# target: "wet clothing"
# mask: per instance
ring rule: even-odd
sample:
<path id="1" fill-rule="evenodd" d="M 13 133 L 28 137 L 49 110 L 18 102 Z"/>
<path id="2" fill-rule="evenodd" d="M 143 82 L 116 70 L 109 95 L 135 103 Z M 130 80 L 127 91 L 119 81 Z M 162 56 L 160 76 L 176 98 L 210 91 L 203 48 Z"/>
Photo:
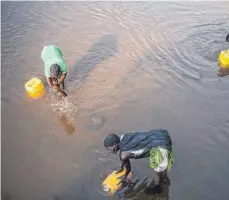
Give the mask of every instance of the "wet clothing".
<path id="1" fill-rule="evenodd" d="M 166 148 L 160 147 L 155 147 L 150 150 L 150 164 L 151 168 L 152 168 L 157 172 L 161 172 L 167 169 L 169 172 L 174 162 L 173 152 L 172 151 L 168 151 Z"/>
<path id="2" fill-rule="evenodd" d="M 160 130 L 152 130 L 148 132 L 140 133 L 142 132 L 131 133 L 127 133 L 120 136 L 120 144 L 119 146 L 121 154 L 123 152 L 127 152 L 131 154 L 130 158 L 139 159 L 143 158 L 150 157 L 150 163 L 151 167 L 158 171 L 162 171 L 166 169 L 167 167 L 171 168 L 172 165 L 174 161 L 173 162 L 172 147 L 172 142 L 170 137 L 167 131 L 162 129 L 158 129 Z"/>
<path id="3" fill-rule="evenodd" d="M 62 53 L 60 49 L 57 47 L 53 45 L 48 45 L 43 48 L 41 55 L 41 59 L 43 60 L 44 64 L 45 76 L 47 77 L 51 77 L 50 69 L 53 64 L 58 64 L 60 67 L 62 73 L 66 73 L 67 72 L 67 68 L 65 63 L 62 57 Z"/>
<path id="4" fill-rule="evenodd" d="M 136 159 L 140 158 L 149 157 L 150 153 L 150 149 L 154 147 L 163 146 L 167 148 L 167 149 L 171 149 L 172 145 L 170 137 L 167 131 L 165 130 L 160 129 L 158 130 L 152 130 L 148 132 L 145 132 L 127 133 L 120 136 L 120 143 L 119 147 L 121 152 L 128 152 L 132 153 L 134 158 Z"/>

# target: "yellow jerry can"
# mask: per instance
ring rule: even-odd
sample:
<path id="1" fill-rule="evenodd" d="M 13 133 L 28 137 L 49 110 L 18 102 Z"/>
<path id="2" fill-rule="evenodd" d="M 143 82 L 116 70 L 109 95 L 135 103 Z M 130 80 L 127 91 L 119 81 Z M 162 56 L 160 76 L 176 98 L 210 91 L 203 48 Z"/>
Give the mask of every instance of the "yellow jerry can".
<path id="1" fill-rule="evenodd" d="M 222 69 L 229 69 L 229 50 L 224 50 L 226 51 L 221 51 L 219 57 L 218 62 L 219 60 L 219 64 Z"/>
<path id="2" fill-rule="evenodd" d="M 30 79 L 26 84 L 25 82 L 25 88 L 28 94 L 31 98 L 37 99 L 41 97 L 45 94 L 45 89 L 44 85 L 40 79 L 36 78 L 34 78 Z"/>
<path id="3" fill-rule="evenodd" d="M 116 175 L 117 171 L 116 170 L 114 171 L 104 180 L 102 184 L 103 184 L 103 187 L 104 191 L 105 191 L 112 195 L 113 194 L 119 189 L 120 189 L 121 185 L 122 185 L 119 178 L 125 174 L 126 170 L 124 170 L 121 172 L 117 174 Z"/>

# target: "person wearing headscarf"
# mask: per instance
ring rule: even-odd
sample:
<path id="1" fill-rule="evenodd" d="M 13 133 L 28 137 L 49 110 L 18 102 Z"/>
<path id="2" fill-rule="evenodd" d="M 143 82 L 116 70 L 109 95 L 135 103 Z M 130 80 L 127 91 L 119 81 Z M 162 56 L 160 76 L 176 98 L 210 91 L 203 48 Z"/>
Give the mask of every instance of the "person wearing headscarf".
<path id="1" fill-rule="evenodd" d="M 122 178 L 122 181 L 127 181 L 127 177 L 131 170 L 130 159 L 139 159 L 149 157 L 149 162 L 151 167 L 156 171 L 155 185 L 161 185 L 167 178 L 167 173 L 171 168 L 174 162 L 174 159 L 172 149 L 172 143 L 171 139 L 167 130 L 160 129 L 156 130 L 151 130 L 147 132 L 142 132 L 128 133 L 122 134 L 119 136 L 115 134 L 111 134 L 105 137 L 104 142 L 104 147 L 112 153 L 116 154 L 118 151 L 120 158 L 121 162 L 121 166 L 117 173 L 125 169 L 126 170 L 125 174 Z"/>
<path id="2" fill-rule="evenodd" d="M 43 60 L 44 64 L 44 69 L 46 78 L 49 85 L 52 89 L 54 91 L 59 93 L 57 94 L 60 94 L 65 97 L 67 96 L 66 92 L 64 90 L 64 81 L 66 77 L 67 73 L 67 68 L 65 63 L 62 57 L 62 53 L 60 49 L 57 47 L 53 45 L 49 45 L 44 47 L 41 53 L 41 59 Z"/>

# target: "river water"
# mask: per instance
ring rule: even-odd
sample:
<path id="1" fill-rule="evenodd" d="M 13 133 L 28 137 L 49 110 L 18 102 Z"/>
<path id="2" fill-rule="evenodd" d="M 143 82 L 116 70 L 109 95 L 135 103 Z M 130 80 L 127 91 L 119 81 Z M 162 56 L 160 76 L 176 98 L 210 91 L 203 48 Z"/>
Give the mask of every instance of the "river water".
<path id="1" fill-rule="evenodd" d="M 137 198 L 142 200 L 155 199 L 190 200 L 203 200 L 229 199 L 228 181 L 229 147 L 229 81 L 228 76 L 222 77 L 217 76 L 218 69 L 217 60 L 220 50 L 228 48 L 229 44 L 224 40 L 229 30 L 229 2 L 213 2 L 99 2 L 2 2 L 2 24 L 1 102 L 2 116 L 2 198 L 8 200 L 87 200 L 91 199 L 102 200 L 111 198 L 101 194 L 98 188 L 101 174 L 110 170 L 119 163 L 117 157 L 107 153 L 103 147 L 103 138 L 109 133 L 144 131 L 156 128 L 168 129 L 172 137 L 175 163 L 169 175 L 171 184 L 162 197 L 143 192 Z M 54 44 L 60 47 L 68 67 L 68 76 L 66 81 L 69 99 L 66 112 L 74 122 L 73 126 L 66 125 L 65 116 L 61 117 L 54 110 L 55 102 L 49 97 L 38 100 L 32 100 L 25 94 L 24 83 L 34 76 L 45 81 L 43 66 L 40 56 L 43 47 L 49 44 Z M 132 161 L 133 172 L 141 176 L 154 177 L 148 160 Z"/>

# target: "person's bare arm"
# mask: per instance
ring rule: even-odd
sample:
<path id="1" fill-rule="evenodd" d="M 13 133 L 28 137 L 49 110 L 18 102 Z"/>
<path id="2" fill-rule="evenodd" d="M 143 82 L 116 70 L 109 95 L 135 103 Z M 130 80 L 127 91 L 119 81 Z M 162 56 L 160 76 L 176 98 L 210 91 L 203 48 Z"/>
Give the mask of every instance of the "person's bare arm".
<path id="1" fill-rule="evenodd" d="M 125 175 L 124 175 L 126 179 L 131 170 L 130 160 L 129 159 L 131 155 L 130 153 L 124 152 L 122 154 L 121 152 L 120 159 L 122 163 L 121 164 L 120 170 L 116 173 L 118 173 L 124 170 L 125 167 L 126 170 Z"/>
<path id="2" fill-rule="evenodd" d="M 48 85 L 51 86 L 49 87 L 53 89 L 54 85 L 52 81 L 51 77 L 47 77 L 46 80 L 47 78 Z"/>
<path id="3" fill-rule="evenodd" d="M 122 165 L 126 170 L 126 172 L 124 176 L 125 176 L 126 179 L 131 170 L 131 166 L 129 158 L 130 158 L 131 154 L 129 153 L 122 153 L 121 156 Z"/>
<path id="4" fill-rule="evenodd" d="M 57 92 L 64 97 L 67 97 L 67 93 L 62 90 L 61 90 L 59 87 Z"/>
<path id="5" fill-rule="evenodd" d="M 67 75 L 67 72 L 63 73 L 62 72 L 60 79 L 59 78 L 59 83 L 57 84 L 61 84 L 63 82 Z"/>
<path id="6" fill-rule="evenodd" d="M 62 91 L 58 86 L 53 84 L 51 77 L 47 77 L 47 81 L 49 85 L 52 89 L 54 91 L 58 93 L 64 97 L 68 97 L 67 96 L 66 92 Z"/>

